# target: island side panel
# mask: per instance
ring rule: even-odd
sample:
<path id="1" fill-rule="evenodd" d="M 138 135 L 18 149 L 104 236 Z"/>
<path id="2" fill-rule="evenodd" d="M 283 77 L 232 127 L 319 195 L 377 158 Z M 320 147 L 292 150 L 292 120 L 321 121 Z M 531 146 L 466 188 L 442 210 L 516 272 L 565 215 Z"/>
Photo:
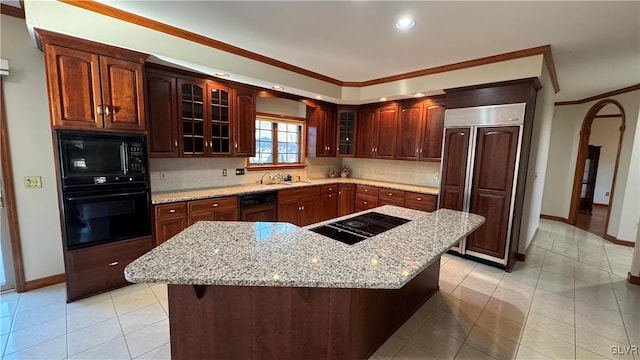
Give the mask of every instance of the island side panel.
<path id="1" fill-rule="evenodd" d="M 439 259 L 435 261 L 403 287 L 395 290 L 371 289 L 353 289 L 352 296 L 350 327 L 351 344 L 349 348 L 351 354 L 350 359 L 367 359 L 407 320 L 438 290 L 440 263 Z"/>
<path id="2" fill-rule="evenodd" d="M 440 262 L 437 260 L 403 287 L 396 290 L 226 286 L 205 286 L 202 298 L 198 299 L 192 285 L 168 285 L 172 359 L 227 359 L 232 358 L 255 359 L 298 359 L 311 357 L 315 359 L 363 359 L 368 357 L 437 290 Z"/>

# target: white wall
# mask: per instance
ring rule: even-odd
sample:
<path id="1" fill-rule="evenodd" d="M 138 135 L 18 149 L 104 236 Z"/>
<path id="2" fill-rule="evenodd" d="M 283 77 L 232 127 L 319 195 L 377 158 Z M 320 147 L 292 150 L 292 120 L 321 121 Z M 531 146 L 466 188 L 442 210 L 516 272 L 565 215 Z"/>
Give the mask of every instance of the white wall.
<path id="1" fill-rule="evenodd" d="M 629 162 L 630 166 L 627 176 L 621 182 L 626 182 L 625 192 L 622 196 L 623 202 L 619 215 L 619 229 L 616 237 L 619 239 L 633 241 L 632 239 L 636 239 L 640 224 L 640 130 L 640 109 L 637 109 L 638 113 L 638 120 L 635 126 L 635 140 L 632 146 L 632 153 Z M 618 199 L 618 191 L 616 186 L 615 200 Z M 629 116 L 634 116 L 635 113 L 628 113 Z M 627 122 L 628 127 L 632 125 Z M 615 214 L 612 212 L 611 217 Z M 620 183 L 618 180 L 616 183 Z"/>
<path id="2" fill-rule="evenodd" d="M 542 89 L 538 90 L 534 119 L 534 124 L 531 143 L 523 209 L 520 237 L 518 245 L 518 253 L 525 253 L 527 248 L 533 239 L 539 224 L 547 167 L 551 136 L 555 95 L 555 91 L 553 87 L 548 72 L 544 66 L 541 79 Z"/>
<path id="3" fill-rule="evenodd" d="M 49 115 L 43 56 L 30 40 L 24 20 L 2 15 L 0 23 L 1 31 L 1 56 L 10 61 L 10 75 L 4 78 L 5 99 L 10 147 L 11 152 L 20 232 L 26 281 L 63 273 L 64 269 L 53 151 L 52 135 Z M 26 189 L 23 185 L 24 176 L 41 176 L 43 188 L 39 189 Z"/>
<path id="4" fill-rule="evenodd" d="M 619 138 L 619 130 L 621 123 L 621 117 L 615 118 L 598 118 L 594 119 L 589 140 L 589 145 L 601 146 L 597 172 L 594 196 L 594 203 L 608 205 L 610 201 L 610 195 L 607 195 L 611 189 Z"/>
<path id="5" fill-rule="evenodd" d="M 579 142 L 579 134 L 584 118 L 591 107 L 600 100 L 581 104 L 556 106 L 554 112 L 549 159 L 543 197 L 542 212 L 544 214 L 568 218 L 571 194 Z M 633 148 L 640 147 L 640 131 L 637 131 L 640 103 L 640 90 L 614 96 L 610 98 L 619 102 L 624 107 L 626 129 L 624 133 L 614 194 L 611 204 L 611 213 L 609 226 L 606 233 L 621 240 L 634 241 L 635 235 L 634 231 L 640 211 L 640 187 L 635 183 L 628 183 L 630 173 L 633 179 L 640 172 L 640 161 L 631 161 L 631 153 Z"/>

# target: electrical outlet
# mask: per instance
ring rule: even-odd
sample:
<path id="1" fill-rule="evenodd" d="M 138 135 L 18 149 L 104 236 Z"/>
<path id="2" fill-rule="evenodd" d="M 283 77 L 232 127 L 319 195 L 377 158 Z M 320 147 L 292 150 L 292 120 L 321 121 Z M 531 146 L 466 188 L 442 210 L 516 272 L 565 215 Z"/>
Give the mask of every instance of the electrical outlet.
<path id="1" fill-rule="evenodd" d="M 606 191 L 605 196 L 609 197 L 607 196 L 610 196 L 610 192 L 607 192 Z"/>
<path id="2" fill-rule="evenodd" d="M 438 172 L 434 172 L 433 175 L 433 179 L 435 180 L 439 180 L 439 174 Z"/>
<path id="3" fill-rule="evenodd" d="M 222 175 L 223 177 L 227 176 L 227 169 L 222 169 Z"/>
<path id="4" fill-rule="evenodd" d="M 42 188 L 42 181 L 40 176 L 28 176 L 24 178 L 24 182 L 25 188 Z"/>
<path id="5" fill-rule="evenodd" d="M 245 173 L 245 169 L 243 168 L 237 168 L 235 171 L 235 175 L 244 175 Z"/>

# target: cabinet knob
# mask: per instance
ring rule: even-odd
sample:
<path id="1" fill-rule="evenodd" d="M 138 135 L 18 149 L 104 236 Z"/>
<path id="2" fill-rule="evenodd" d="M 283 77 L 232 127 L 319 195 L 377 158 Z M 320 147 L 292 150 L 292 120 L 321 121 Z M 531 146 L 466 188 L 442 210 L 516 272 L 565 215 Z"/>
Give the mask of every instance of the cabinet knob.
<path id="1" fill-rule="evenodd" d="M 103 113 L 103 107 L 102 105 L 98 105 L 97 107 L 96 105 L 96 111 L 98 115 L 102 115 Z"/>
<path id="2" fill-rule="evenodd" d="M 423 199 L 421 197 L 417 197 L 416 199 L 417 201 L 421 201 Z"/>
<path id="3" fill-rule="evenodd" d="M 174 142 L 174 147 L 178 147 L 178 142 L 176 139 Z"/>
<path id="4" fill-rule="evenodd" d="M 174 213 L 177 211 L 175 209 L 171 209 L 170 208 L 169 213 Z"/>
<path id="5" fill-rule="evenodd" d="M 389 193 L 388 196 L 392 196 L 392 193 Z"/>
<path id="6" fill-rule="evenodd" d="M 216 207 L 220 206 L 219 205 L 218 203 L 215 203 L 211 206 Z"/>
<path id="7" fill-rule="evenodd" d="M 420 149 L 420 153 L 423 153 L 423 149 Z"/>
<path id="8" fill-rule="evenodd" d="M 331 198 L 332 196 L 330 193 L 328 197 Z"/>
<path id="9" fill-rule="evenodd" d="M 115 266 L 119 264 L 119 262 L 117 261 L 115 261 L 108 264 L 110 266 Z"/>
<path id="10" fill-rule="evenodd" d="M 419 153 L 419 150 L 421 149 L 417 148 L 416 151 L 416 153 Z"/>
<path id="11" fill-rule="evenodd" d="M 364 189 L 364 192 L 368 192 L 368 189 Z"/>
<path id="12" fill-rule="evenodd" d="M 366 201 L 364 201 L 363 204 L 366 205 L 369 203 Z"/>
<path id="13" fill-rule="evenodd" d="M 237 150 L 238 147 L 238 143 L 236 142 L 234 146 Z"/>
<path id="14" fill-rule="evenodd" d="M 110 116 L 111 115 L 111 111 L 110 106 L 106 105 L 108 106 L 104 106 L 105 110 L 104 108 L 105 114 L 106 116 Z"/>
<path id="15" fill-rule="evenodd" d="M 306 207 L 302 206 L 301 209 L 304 210 L 305 208 Z"/>

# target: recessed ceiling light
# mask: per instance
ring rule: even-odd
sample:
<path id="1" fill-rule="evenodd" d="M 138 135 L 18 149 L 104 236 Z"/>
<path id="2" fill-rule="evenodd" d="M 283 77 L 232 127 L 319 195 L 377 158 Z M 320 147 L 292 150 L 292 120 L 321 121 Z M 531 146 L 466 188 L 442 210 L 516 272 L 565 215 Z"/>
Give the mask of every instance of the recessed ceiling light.
<path id="1" fill-rule="evenodd" d="M 214 76 L 218 77 L 222 77 L 224 78 L 229 77 L 229 74 L 222 72 L 217 72 L 213 74 L 215 75 Z"/>
<path id="2" fill-rule="evenodd" d="M 396 25 L 395 23 L 396 28 L 403 30 L 409 29 L 415 26 L 415 20 L 410 17 L 402 17 L 397 20 Z"/>
<path id="3" fill-rule="evenodd" d="M 386 101 L 388 99 L 386 97 L 382 97 L 378 100 L 382 101 Z"/>
<path id="4" fill-rule="evenodd" d="M 418 92 L 413 95 L 416 97 L 421 97 L 425 96 L 425 94 L 421 92 Z"/>
<path id="5" fill-rule="evenodd" d="M 284 90 L 284 87 L 283 87 L 279 85 L 276 85 L 272 86 L 272 89 L 277 90 Z"/>

